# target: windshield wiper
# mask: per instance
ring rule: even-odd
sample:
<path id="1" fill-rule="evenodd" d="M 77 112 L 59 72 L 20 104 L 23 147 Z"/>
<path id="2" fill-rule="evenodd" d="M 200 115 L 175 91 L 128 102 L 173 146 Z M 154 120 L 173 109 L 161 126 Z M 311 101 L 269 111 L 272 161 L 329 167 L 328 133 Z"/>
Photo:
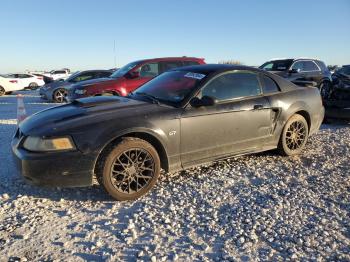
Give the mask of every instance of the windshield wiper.
<path id="1" fill-rule="evenodd" d="M 159 105 L 160 103 L 157 97 L 154 96 L 144 92 L 137 92 L 134 94 L 138 95 L 143 96 L 150 99 L 152 102 Z"/>

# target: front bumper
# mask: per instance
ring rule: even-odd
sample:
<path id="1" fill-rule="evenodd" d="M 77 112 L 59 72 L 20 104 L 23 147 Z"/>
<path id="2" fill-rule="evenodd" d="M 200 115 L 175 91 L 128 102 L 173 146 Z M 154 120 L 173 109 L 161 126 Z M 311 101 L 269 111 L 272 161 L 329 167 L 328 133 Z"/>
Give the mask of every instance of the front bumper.
<path id="1" fill-rule="evenodd" d="M 39 94 L 41 98 L 47 100 L 48 98 L 46 92 L 47 91 L 42 88 L 39 89 Z"/>
<path id="2" fill-rule="evenodd" d="M 319 130 L 322 123 L 324 119 L 325 113 L 325 108 L 326 107 L 322 106 L 320 111 L 313 117 L 313 122 L 311 124 L 310 135 L 314 134 L 315 133 Z"/>
<path id="3" fill-rule="evenodd" d="M 19 138 L 17 136 L 13 138 L 11 145 L 12 147 L 14 161 L 19 171 L 26 180 L 32 184 L 48 186 L 73 187 L 87 186 L 92 185 L 95 160 L 98 155 L 92 154 L 84 154 L 80 151 L 60 152 L 45 152 L 41 153 L 27 151 L 21 147 L 24 137 Z"/>

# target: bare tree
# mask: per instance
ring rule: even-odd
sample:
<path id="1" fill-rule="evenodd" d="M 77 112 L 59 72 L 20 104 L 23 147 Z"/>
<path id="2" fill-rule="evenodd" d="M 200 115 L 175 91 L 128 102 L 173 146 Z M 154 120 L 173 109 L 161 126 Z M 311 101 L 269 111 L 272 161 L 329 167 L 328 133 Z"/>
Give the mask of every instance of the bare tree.
<path id="1" fill-rule="evenodd" d="M 238 65 L 243 65 L 244 63 L 238 60 L 231 59 L 229 60 L 222 60 L 217 63 L 222 64 Z"/>

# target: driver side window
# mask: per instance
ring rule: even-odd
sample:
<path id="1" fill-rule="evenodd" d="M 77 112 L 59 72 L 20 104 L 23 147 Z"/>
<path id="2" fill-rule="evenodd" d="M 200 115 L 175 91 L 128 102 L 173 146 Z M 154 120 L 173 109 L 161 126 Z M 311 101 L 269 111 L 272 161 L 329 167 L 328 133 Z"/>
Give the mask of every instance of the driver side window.
<path id="1" fill-rule="evenodd" d="M 231 100 L 231 99 L 240 98 L 259 95 L 261 94 L 261 88 L 260 83 L 258 79 L 258 75 L 252 72 L 246 71 L 235 71 L 217 77 L 207 84 L 202 90 L 202 96 L 209 96 L 215 98 L 220 101 Z"/>
<path id="2" fill-rule="evenodd" d="M 89 73 L 83 74 L 78 76 L 75 78 L 74 78 L 72 82 L 79 82 L 88 80 L 93 79 L 95 73 L 91 72 Z"/>
<path id="3" fill-rule="evenodd" d="M 297 61 L 299 62 L 295 62 L 292 67 L 291 69 L 300 70 L 300 71 L 304 71 L 303 64 L 303 62 L 301 61 Z"/>
<path id="4" fill-rule="evenodd" d="M 158 63 L 149 63 L 142 65 L 138 70 L 140 74 L 140 77 L 152 78 L 158 75 L 159 73 L 159 68 Z"/>

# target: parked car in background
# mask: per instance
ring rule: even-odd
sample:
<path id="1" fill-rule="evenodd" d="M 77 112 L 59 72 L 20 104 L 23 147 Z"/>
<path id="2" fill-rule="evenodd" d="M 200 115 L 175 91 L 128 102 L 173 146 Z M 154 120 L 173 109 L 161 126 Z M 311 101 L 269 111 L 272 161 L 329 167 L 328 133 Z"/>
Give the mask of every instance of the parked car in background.
<path id="1" fill-rule="evenodd" d="M 340 108 L 350 108 L 350 65 L 345 65 L 340 68 L 337 69 L 332 76 L 333 84 L 329 89 L 324 91 L 325 101 L 325 105 Z"/>
<path id="2" fill-rule="evenodd" d="M 324 62 L 316 59 L 304 58 L 290 59 L 274 59 L 264 63 L 258 68 L 274 73 L 287 79 L 298 85 L 316 85 L 320 90 L 322 96 L 324 91 L 324 90 L 328 90 L 331 85 L 332 80 L 330 72 Z"/>
<path id="3" fill-rule="evenodd" d="M 162 73 L 171 69 L 184 66 L 205 64 L 204 59 L 203 58 L 183 57 L 173 57 L 169 58 L 158 58 L 141 60 L 129 63 L 112 74 L 110 78 L 85 81 L 73 86 L 69 89 L 68 98 L 70 101 L 84 97 L 108 94 L 123 96 L 125 96 L 129 93 L 148 81 Z"/>
<path id="4" fill-rule="evenodd" d="M 6 76 L 14 81 L 15 84 L 17 84 L 19 89 L 17 90 L 22 89 L 29 88 L 33 90 L 34 90 L 41 86 L 45 84 L 43 77 L 30 74 L 22 73 L 24 74 L 7 74 Z"/>
<path id="5" fill-rule="evenodd" d="M 68 69 L 62 69 L 60 70 L 53 70 L 48 73 L 45 73 L 44 75 L 53 79 L 54 80 L 61 79 L 65 79 L 69 77 L 70 75 L 70 70 Z"/>
<path id="6" fill-rule="evenodd" d="M 7 94 L 5 93 L 10 93 L 10 92 L 19 90 L 24 89 L 18 85 L 18 81 L 14 79 L 10 78 L 6 75 L 0 75 L 0 96 Z"/>
<path id="7" fill-rule="evenodd" d="M 42 98 L 51 101 L 59 103 L 64 102 L 66 98 L 69 88 L 73 85 L 80 82 L 88 80 L 102 78 L 106 78 L 110 77 L 113 71 L 107 70 L 88 70 L 86 71 L 76 72 L 69 77 L 65 80 L 57 80 L 41 87 L 39 92 Z"/>
<path id="8" fill-rule="evenodd" d="M 12 141 L 12 148 L 23 177 L 35 184 L 57 186 L 83 186 L 92 185 L 95 176 L 98 182 L 117 200 L 133 200 L 145 194 L 155 185 L 162 169 L 169 173 L 204 163 L 237 155 L 259 152 L 277 148 L 282 155 L 294 155 L 302 153 L 309 136 L 317 132 L 323 120 L 324 112 L 319 91 L 315 88 L 297 86 L 279 76 L 251 67 L 225 65 L 201 65 L 178 68 L 164 73 L 144 84 L 126 97 L 108 96 L 80 99 L 68 104 L 48 109 L 33 115 L 21 123 Z"/>
<path id="9" fill-rule="evenodd" d="M 36 76 L 40 78 L 40 76 L 43 80 L 45 84 L 46 84 L 50 83 L 54 81 L 52 78 L 45 75 L 41 73 L 28 73 L 35 76 Z"/>

